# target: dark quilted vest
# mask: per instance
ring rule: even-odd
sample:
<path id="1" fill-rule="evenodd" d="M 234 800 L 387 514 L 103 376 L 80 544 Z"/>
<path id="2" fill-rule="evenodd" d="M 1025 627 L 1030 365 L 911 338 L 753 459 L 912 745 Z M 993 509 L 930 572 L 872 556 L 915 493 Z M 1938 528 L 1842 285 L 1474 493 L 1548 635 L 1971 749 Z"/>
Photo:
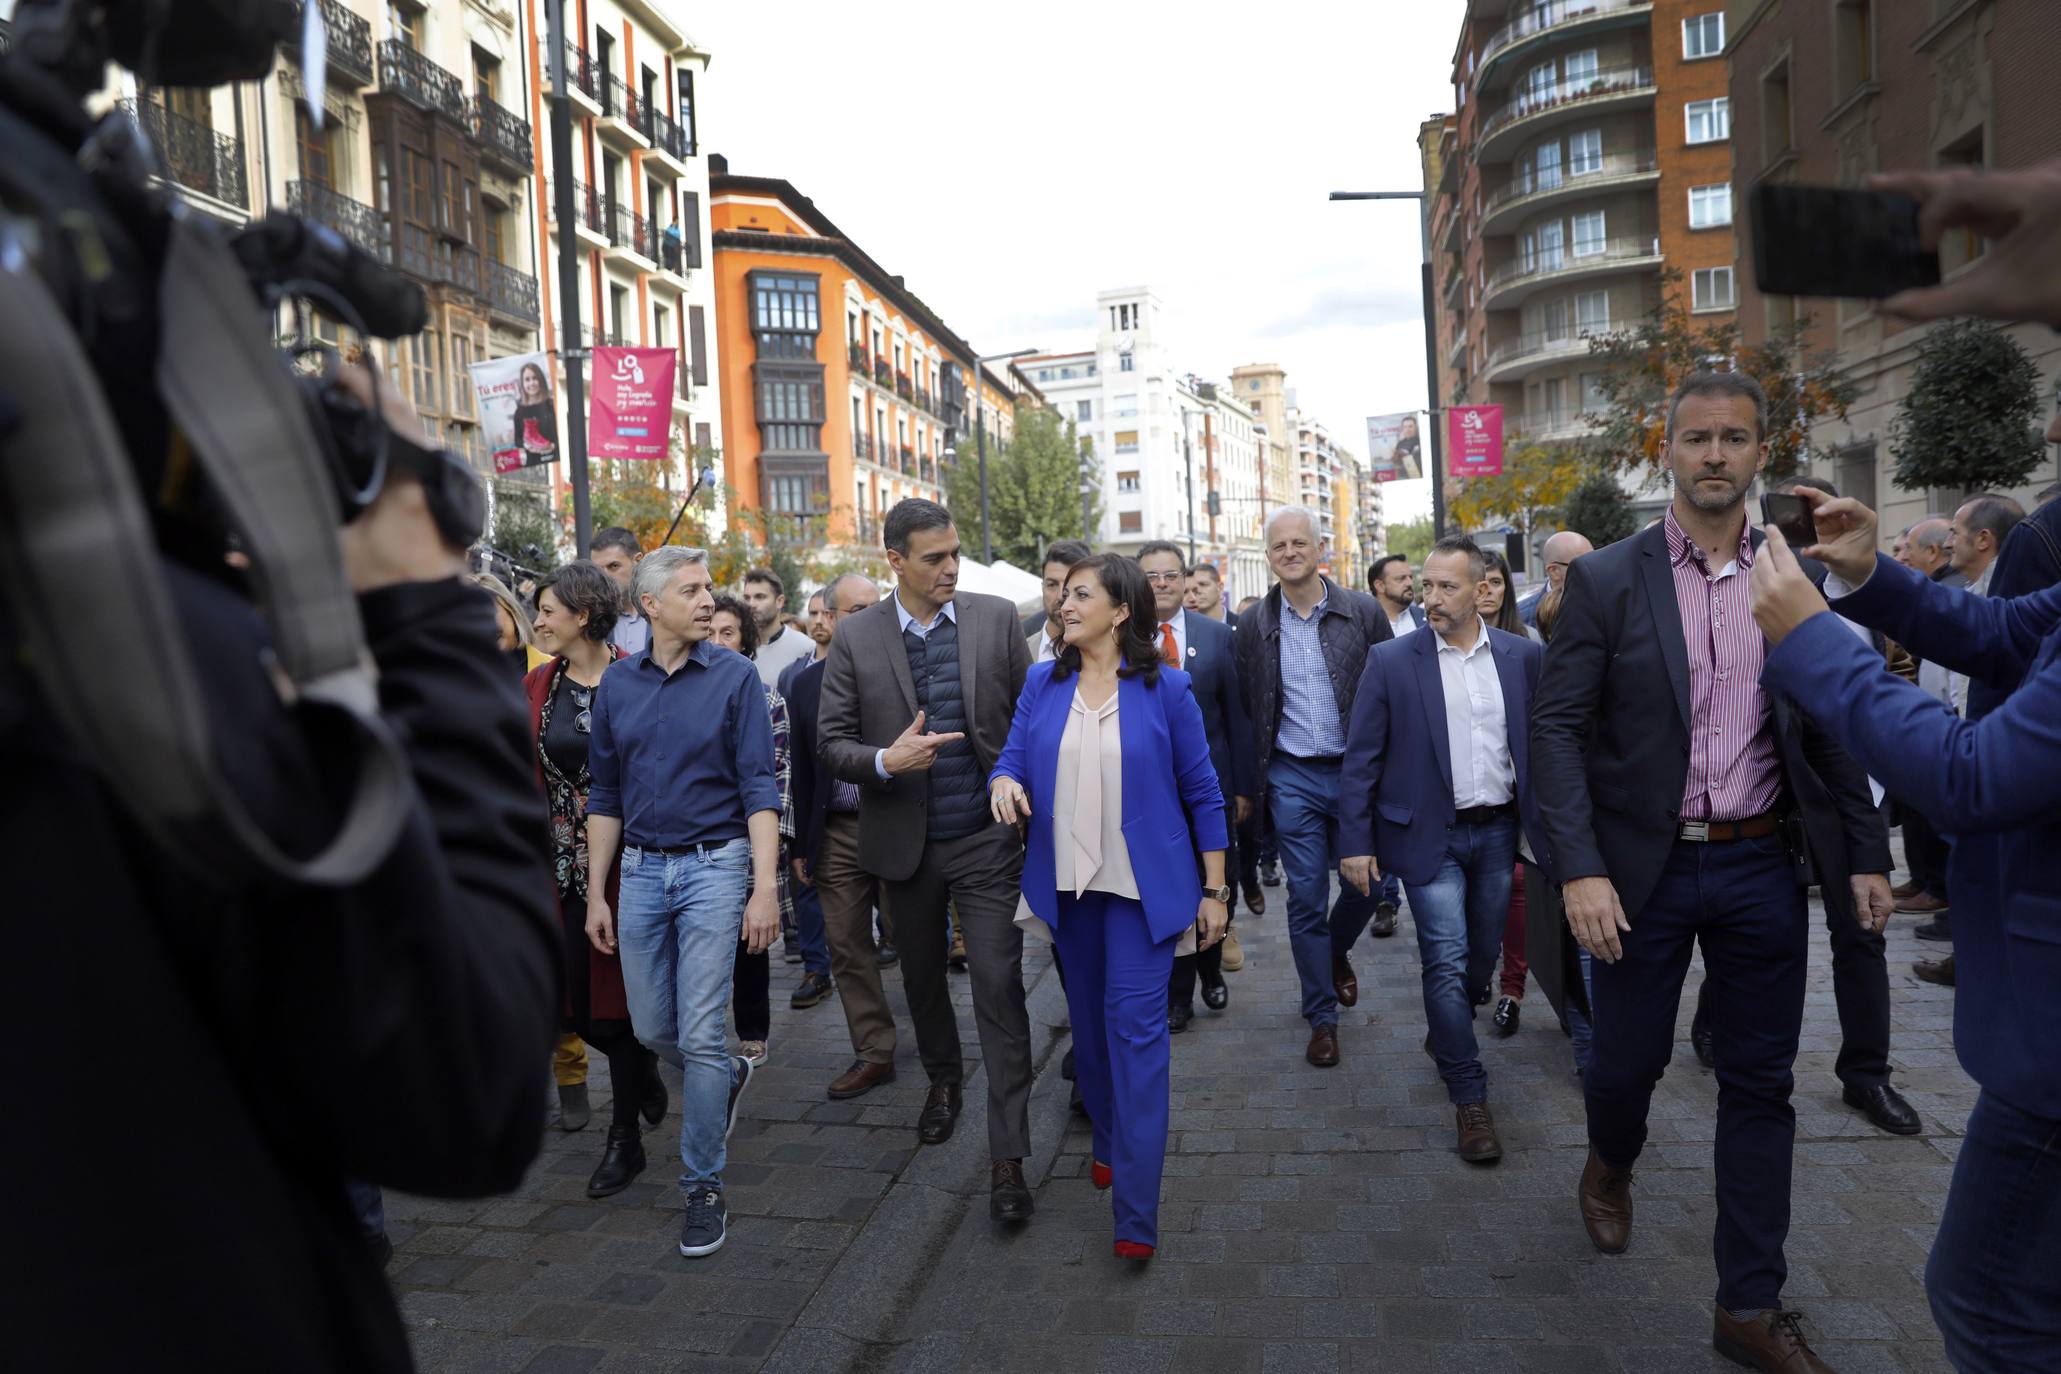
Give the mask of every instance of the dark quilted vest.
<path id="1" fill-rule="evenodd" d="M 968 727 L 959 662 L 959 638 L 955 621 L 942 618 L 927 638 L 905 629 L 903 637 L 918 701 L 926 717 L 925 730 L 932 733 L 968 733 Z M 951 840 L 971 835 L 985 826 L 991 818 L 982 772 L 970 738 L 939 749 L 931 769 L 926 835 L 932 840 Z"/>

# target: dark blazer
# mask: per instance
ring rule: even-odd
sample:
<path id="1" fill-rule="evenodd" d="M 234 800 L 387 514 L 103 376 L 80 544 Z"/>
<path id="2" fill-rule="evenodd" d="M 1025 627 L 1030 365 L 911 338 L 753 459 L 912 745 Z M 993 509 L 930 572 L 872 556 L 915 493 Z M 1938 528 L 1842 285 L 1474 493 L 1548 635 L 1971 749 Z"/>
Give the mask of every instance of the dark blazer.
<path id="1" fill-rule="evenodd" d="M 915 873 L 926 846 L 929 773 L 910 773 L 883 783 L 875 769 L 876 752 L 891 745 L 913 721 L 919 708 L 893 593 L 872 607 L 846 618 L 838 628 L 826 660 L 818 717 L 818 749 L 827 774 L 862 785 L 859 863 L 864 870 L 888 881 L 903 881 Z M 1005 744 L 1030 659 L 1015 605 L 999 597 L 960 591 L 955 598 L 961 681 L 969 735 L 982 775 L 990 773 Z"/>
<path id="2" fill-rule="evenodd" d="M 2040 591 L 2061 582 L 2061 497 L 2047 501 L 2009 531 L 1993 565 L 1987 594 L 1990 598 L 2006 600 Z M 1971 676 L 1966 699 L 1967 719 L 1977 720 L 1997 709 L 2016 686 L 2015 682 L 1999 685 Z"/>
<path id="3" fill-rule="evenodd" d="M 1211 757 L 1227 803 L 1240 796 L 1257 799 L 1261 791 L 1253 774 L 1253 738 L 1237 674 L 1233 631 L 1227 626 L 1192 611 L 1183 611 L 1187 655 L 1182 667 L 1191 679 L 1194 698 L 1201 709 Z"/>
<path id="4" fill-rule="evenodd" d="M 1686 646 L 1663 527 L 1657 524 L 1570 564 L 1559 623 L 1546 653 L 1531 724 L 1535 786 L 1546 800 L 1543 819 L 1556 882 L 1589 876 L 1609 877 L 1628 916 L 1635 919 L 1656 885 L 1673 845 L 1689 766 L 1691 697 Z M 1818 880 L 1826 893 L 1843 892 L 1852 873 L 1887 873 L 1892 867 L 1883 817 L 1873 805 L 1865 774 L 1834 740 L 1781 696 L 1769 703 L 1789 801 L 1799 811 Z"/>
<path id="5" fill-rule="evenodd" d="M 1426 630 L 1372 648 L 1356 694 L 1343 769 L 1340 808 L 1341 854 L 1375 856 L 1384 872 L 1393 872 L 1405 883 L 1422 886 L 1436 877 L 1455 818 L 1453 768 L 1436 633 Z M 1544 863 L 1546 853 L 1529 758 L 1529 715 L 1543 653 L 1531 640 L 1491 628 L 1486 631 L 1503 693 L 1507 740 L 1512 756 L 1520 820 L 1534 854 Z"/>
<path id="6" fill-rule="evenodd" d="M 2061 669 L 2061 586 L 2006 601 L 1945 587 L 1884 557 L 1861 590 L 1834 603 L 1838 613 L 1879 629 L 1924 657 L 1998 687 L 2019 684 L 2000 708 L 1980 721 L 1962 721 L 1922 690 L 1889 675 L 1850 632 L 1827 615 L 1809 620 L 1771 653 L 1763 681 L 1809 705 L 1889 790 L 1956 837 L 1950 863 L 1959 994 L 1955 1000 L 1955 1047 L 1964 1066 L 1983 1088 L 2035 1116 L 2061 1118 L 2061 1025 L 2050 1012 L 2061 983 Z"/>
<path id="7" fill-rule="evenodd" d="M 1252 775 L 1262 787 L 1277 739 L 1281 716 L 1279 623 L 1282 592 L 1277 582 L 1240 622 L 1234 638 L 1238 674 L 1254 739 Z M 1350 721 L 1353 699 L 1369 648 L 1394 637 L 1386 617 L 1375 598 L 1325 579 L 1328 601 L 1319 628 L 1327 671 L 1339 711 L 1341 728 Z"/>
<path id="8" fill-rule="evenodd" d="M 790 795 L 796 829 L 795 852 L 813 867 L 819 860 L 833 778 L 820 759 L 820 701 L 827 659 L 806 663 L 788 681 L 787 704 L 792 735 Z"/>
<path id="9" fill-rule="evenodd" d="M 1227 848 L 1225 806 L 1188 674 L 1164 668 L 1155 687 L 1131 676 L 1118 679 L 1118 721 L 1122 751 L 1122 830 L 1148 925 L 1155 942 L 1175 938 L 1195 922 L 1201 895 L 1195 853 Z M 1024 684 L 1006 746 L 990 777 L 1010 777 L 1024 787 L 1031 805 L 1022 878 L 1022 894 L 1034 913 L 1056 929 L 1059 924 L 1053 830 L 1058 759 L 1078 676 L 1054 682 L 1054 663 L 1035 664 Z"/>

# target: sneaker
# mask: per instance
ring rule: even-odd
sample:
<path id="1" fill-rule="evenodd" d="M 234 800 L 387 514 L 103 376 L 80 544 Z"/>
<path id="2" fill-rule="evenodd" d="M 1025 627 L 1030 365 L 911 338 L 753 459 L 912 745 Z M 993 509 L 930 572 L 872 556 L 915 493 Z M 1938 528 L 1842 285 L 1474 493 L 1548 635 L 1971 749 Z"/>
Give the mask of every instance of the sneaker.
<path id="1" fill-rule="evenodd" d="M 759 1040 L 740 1041 L 739 1052 L 741 1057 L 754 1068 L 764 1064 L 768 1056 L 769 1048 L 767 1041 Z"/>
<path id="2" fill-rule="evenodd" d="M 791 996 L 790 1003 L 794 1009 L 805 1009 L 819 1004 L 831 994 L 832 988 L 831 981 L 827 975 L 811 972 L 805 975 Z"/>
<path id="3" fill-rule="evenodd" d="M 798 943 L 792 942 L 783 942 L 782 956 L 783 962 L 789 965 L 795 965 L 803 962 L 803 955 Z"/>
<path id="4" fill-rule="evenodd" d="M 737 1068 L 737 1073 L 729 1092 L 726 1110 L 725 1140 L 727 1141 L 737 1122 L 739 1106 L 742 1097 L 754 1073 L 755 1065 L 751 1059 L 739 1056 L 732 1059 Z M 765 1048 L 763 1042 L 756 1042 L 762 1054 Z"/>
<path id="5" fill-rule="evenodd" d="M 726 1205 L 721 1190 L 706 1186 L 688 1193 L 679 1247 L 682 1257 L 704 1257 L 721 1248 L 727 1238 Z M 736 1095 L 733 1089 L 733 1109 Z"/>

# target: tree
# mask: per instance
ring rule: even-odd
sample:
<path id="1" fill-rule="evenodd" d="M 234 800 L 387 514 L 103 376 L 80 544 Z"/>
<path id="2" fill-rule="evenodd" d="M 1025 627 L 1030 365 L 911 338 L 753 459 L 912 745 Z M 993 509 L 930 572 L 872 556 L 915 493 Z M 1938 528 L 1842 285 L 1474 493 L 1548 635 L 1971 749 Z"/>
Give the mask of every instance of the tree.
<path id="1" fill-rule="evenodd" d="M 1097 500 L 1091 494 L 1088 527 L 1083 527 L 1082 452 L 1075 425 L 1050 408 L 1041 408 L 1019 416 L 1014 439 L 1003 449 L 990 443 L 987 453 L 989 501 L 994 526 L 992 543 L 995 555 L 1025 569 L 1038 567 L 1045 546 L 1061 538 L 1086 538 L 1098 519 Z M 946 501 L 956 520 L 965 549 L 976 557 L 982 545 L 978 459 L 974 439 L 962 439 L 946 475 Z"/>
<path id="2" fill-rule="evenodd" d="M 1404 556 L 1415 566 L 1420 566 L 1436 541 L 1430 516 L 1426 515 L 1415 520 L 1387 525 L 1387 553 Z"/>
<path id="3" fill-rule="evenodd" d="M 1681 381 L 1696 370 L 1734 370 L 1756 378 L 1768 396 L 1769 481 L 1794 474 L 1815 452 L 1809 436 L 1814 425 L 1825 418 L 1844 419 L 1860 388 L 1844 375 L 1832 354 L 1808 355 L 1803 338 L 1810 322 L 1808 315 L 1773 333 L 1764 343 L 1743 344 L 1736 324 L 1697 324 L 1686 304 L 1679 271 L 1670 270 L 1663 279 L 1662 303 L 1638 326 L 1589 339 L 1590 356 L 1603 364 L 1596 383 L 1603 406 L 1589 415 L 1603 462 L 1634 472 L 1664 469 L 1668 401 Z"/>
<path id="4" fill-rule="evenodd" d="M 1525 527 L 1538 523 L 1540 516 L 1561 506 L 1592 467 L 1580 444 L 1530 444 L 1506 459 L 1500 475 L 1464 479 L 1448 507 L 1449 521 L 1463 529 L 1482 528 L 1504 518 Z"/>
<path id="5" fill-rule="evenodd" d="M 2010 488 L 2026 481 L 2045 455 L 2040 425 L 2039 370 L 2026 351 L 1994 324 L 1965 318 L 1936 326 L 1920 343 L 1909 391 L 1888 430 L 1896 485 L 1913 492 L 1938 487 L 1958 493 Z"/>
<path id="6" fill-rule="evenodd" d="M 1630 536 L 1635 530 L 1635 520 L 1628 501 L 1616 477 L 1608 472 L 1593 472 L 1573 489 L 1560 511 L 1561 527 L 1583 534 L 1598 548 Z"/>
<path id="7" fill-rule="evenodd" d="M 494 491 L 494 523 L 490 541 L 495 548 L 521 564 L 541 572 L 555 571 L 561 561 L 562 529 L 550 510 L 548 489 L 492 478 Z"/>

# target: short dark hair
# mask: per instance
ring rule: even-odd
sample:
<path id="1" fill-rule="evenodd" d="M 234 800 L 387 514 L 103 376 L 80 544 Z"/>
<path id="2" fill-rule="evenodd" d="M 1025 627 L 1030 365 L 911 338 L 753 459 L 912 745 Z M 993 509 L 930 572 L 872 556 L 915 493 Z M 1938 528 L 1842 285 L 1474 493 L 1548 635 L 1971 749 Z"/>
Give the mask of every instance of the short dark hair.
<path id="1" fill-rule="evenodd" d="M 643 552 L 640 543 L 634 534 L 626 528 L 618 526 L 605 528 L 594 535 L 589 544 L 589 557 L 600 550 L 612 548 L 619 549 L 635 557 Z"/>
<path id="2" fill-rule="evenodd" d="M 1829 480 L 1809 474 L 1793 474 L 1776 482 L 1773 489 L 1778 492 L 1792 491 L 1799 487 L 1807 487 L 1821 492 L 1829 496 L 1838 497 L 1838 492 L 1835 485 Z"/>
<path id="3" fill-rule="evenodd" d="M 1749 374 L 1737 371 L 1705 369 L 1692 373 L 1681 382 L 1672 395 L 1668 405 L 1666 434 L 1670 442 L 1674 435 L 1679 407 L 1688 397 L 1701 395 L 1749 398 L 1753 402 L 1755 413 L 1756 443 L 1766 440 L 1768 429 L 1768 400 L 1762 385 Z"/>
<path id="4" fill-rule="evenodd" d="M 1371 590 L 1378 585 L 1388 565 L 1398 562 L 1408 563 L 1407 556 L 1399 554 L 1388 554 L 1376 560 L 1371 567 L 1368 574 L 1368 585 Z"/>
<path id="5" fill-rule="evenodd" d="M 1204 573 L 1221 582 L 1221 572 L 1215 564 L 1207 561 L 1200 561 L 1189 568 L 1189 576 Z"/>
<path id="6" fill-rule="evenodd" d="M 539 583 L 536 594 L 540 597 L 547 589 L 568 613 L 576 616 L 583 611 L 589 615 L 582 632 L 589 640 L 599 643 L 608 640 L 620 616 L 623 594 L 619 584 L 589 559 L 568 561 Z"/>
<path id="7" fill-rule="evenodd" d="M 784 600 L 785 590 L 783 581 L 770 567 L 756 566 L 747 570 L 740 579 L 742 586 L 757 583 L 771 586 L 775 593 L 776 599 Z"/>
<path id="8" fill-rule="evenodd" d="M 1149 686 L 1157 683 L 1163 659 L 1153 632 L 1157 624 L 1156 602 L 1142 569 L 1132 557 L 1114 553 L 1095 554 L 1068 569 L 1068 581 L 1078 572 L 1091 571 L 1114 603 L 1129 607 L 1130 615 L 1119 635 L 1123 663 L 1118 670 L 1118 677 L 1137 677 Z M 1053 678 L 1059 681 L 1081 669 L 1081 653 L 1071 644 L 1059 648 Z"/>
<path id="9" fill-rule="evenodd" d="M 1248 595 L 1240 600 L 1235 608 L 1237 612 L 1241 614 L 1264 599 L 1256 595 Z"/>
<path id="10" fill-rule="evenodd" d="M 715 597 L 711 614 L 728 612 L 737 619 L 741 628 L 741 653 L 748 659 L 754 658 L 758 647 L 759 635 L 755 617 L 739 598 L 726 593 Z"/>
<path id="11" fill-rule="evenodd" d="M 1172 554 L 1180 565 L 1181 570 L 1184 576 L 1190 569 L 1179 546 L 1168 540 L 1151 540 L 1141 546 L 1134 557 L 1141 565 L 1144 557 L 1162 554 Z"/>
<path id="12" fill-rule="evenodd" d="M 1041 569 L 1061 563 L 1070 569 L 1093 556 L 1093 549 L 1083 541 L 1063 538 L 1050 544 L 1045 551 Z"/>
<path id="13" fill-rule="evenodd" d="M 883 544 L 887 550 L 904 555 L 908 553 L 911 536 L 917 532 L 951 527 L 955 522 L 949 511 L 940 503 L 920 498 L 905 498 L 894 505 L 886 515 L 883 526 Z"/>
<path id="14" fill-rule="evenodd" d="M 1990 531 L 2000 545 L 2011 529 L 2025 517 L 2023 507 L 2013 498 L 1998 493 L 1984 492 L 1970 497 L 1963 505 L 1968 511 L 1968 524 L 1971 532 Z"/>
<path id="15" fill-rule="evenodd" d="M 1432 547 L 1426 559 L 1427 563 L 1432 556 L 1459 554 L 1466 557 L 1472 581 L 1478 583 L 1484 579 L 1486 571 L 1486 556 L 1483 550 L 1471 537 L 1460 535 L 1441 538 Z"/>

